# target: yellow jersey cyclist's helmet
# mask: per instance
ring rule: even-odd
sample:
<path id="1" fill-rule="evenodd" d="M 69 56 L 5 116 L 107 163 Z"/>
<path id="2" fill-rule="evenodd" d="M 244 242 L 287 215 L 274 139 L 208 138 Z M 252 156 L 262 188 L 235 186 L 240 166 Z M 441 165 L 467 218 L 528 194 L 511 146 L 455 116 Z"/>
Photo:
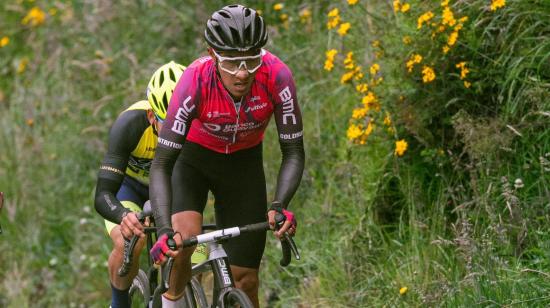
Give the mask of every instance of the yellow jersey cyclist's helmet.
<path id="1" fill-rule="evenodd" d="M 164 121 L 170 99 L 178 81 L 186 67 L 172 61 L 157 69 L 150 80 L 147 89 L 147 98 L 155 115 L 160 121 Z"/>

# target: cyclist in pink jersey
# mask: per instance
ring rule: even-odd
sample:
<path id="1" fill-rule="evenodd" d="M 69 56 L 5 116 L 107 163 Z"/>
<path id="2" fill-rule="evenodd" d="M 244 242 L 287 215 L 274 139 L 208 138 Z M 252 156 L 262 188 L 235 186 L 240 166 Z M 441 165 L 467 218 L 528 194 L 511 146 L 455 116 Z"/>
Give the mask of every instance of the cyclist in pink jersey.
<path id="1" fill-rule="evenodd" d="M 177 85 L 171 99 L 166 119 L 159 135 L 157 149 L 150 171 L 150 195 L 156 223 L 160 228 L 159 239 L 151 251 L 153 258 L 161 264 L 167 254 L 176 258 L 176 275 L 171 275 L 170 289 L 163 295 L 163 304 L 170 308 L 182 301 L 184 287 L 190 276 L 190 257 L 193 249 L 170 251 L 165 241 L 172 236 L 179 245 L 182 239 L 199 234 L 201 230 L 203 212 L 209 190 L 215 197 L 216 224 L 221 228 L 260 222 L 267 218 L 272 226 L 276 212 L 283 213 L 288 219 L 275 236 L 281 237 L 284 232 L 295 234 L 297 221 L 287 208 L 300 183 L 305 161 L 302 120 L 292 74 L 288 67 L 274 55 L 262 48 L 268 39 L 265 23 L 255 10 L 239 5 L 229 5 L 215 12 L 207 22 L 205 36 L 210 56 L 197 59 L 185 71 Z M 253 303 L 258 306 L 259 267 L 267 238 L 262 232 L 238 237 L 224 244 L 237 286 L 247 293 Z M 265 177 L 263 167 L 262 142 L 265 130 L 273 114 L 276 123 L 282 156 L 275 195 L 268 209 Z"/>

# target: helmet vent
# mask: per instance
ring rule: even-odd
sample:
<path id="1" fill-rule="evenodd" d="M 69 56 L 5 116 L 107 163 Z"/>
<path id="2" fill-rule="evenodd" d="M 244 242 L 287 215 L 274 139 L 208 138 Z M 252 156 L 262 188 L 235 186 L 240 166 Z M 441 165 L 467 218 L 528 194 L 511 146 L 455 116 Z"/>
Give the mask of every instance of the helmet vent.
<path id="1" fill-rule="evenodd" d="M 223 16 L 225 18 L 231 18 L 231 17 L 227 12 L 221 11 L 218 13 Z"/>
<path id="2" fill-rule="evenodd" d="M 165 92 L 163 96 L 163 103 L 162 105 L 163 107 L 168 105 L 168 102 L 166 92 Z"/>
<path id="3" fill-rule="evenodd" d="M 251 14 L 251 10 L 247 8 L 245 10 L 244 16 L 245 14 L 245 17 L 247 17 Z"/>
<path id="4" fill-rule="evenodd" d="M 160 75 L 159 86 L 163 86 L 162 85 L 164 82 L 164 73 L 163 71 Z"/>
<path id="5" fill-rule="evenodd" d="M 176 82 L 176 78 L 172 69 L 170 69 L 169 72 L 170 79 L 174 82 Z"/>

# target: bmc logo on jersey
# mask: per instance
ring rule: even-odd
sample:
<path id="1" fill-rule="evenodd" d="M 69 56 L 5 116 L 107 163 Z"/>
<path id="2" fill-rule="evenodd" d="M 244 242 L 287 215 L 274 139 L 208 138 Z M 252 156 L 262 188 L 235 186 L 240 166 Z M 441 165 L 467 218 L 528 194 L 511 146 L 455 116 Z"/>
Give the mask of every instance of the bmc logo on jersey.
<path id="1" fill-rule="evenodd" d="M 296 118 L 293 112 L 294 112 L 294 107 L 292 95 L 290 90 L 288 86 L 286 88 L 282 90 L 279 94 L 280 97 L 283 102 L 283 124 L 287 125 L 287 118 L 291 118 L 292 122 L 292 124 L 296 124 Z"/>
<path id="2" fill-rule="evenodd" d="M 186 123 L 189 116 L 195 107 L 194 105 L 190 107 L 186 104 L 191 100 L 191 96 L 188 96 L 183 103 L 182 105 L 183 106 L 178 108 L 173 125 L 171 129 L 174 132 L 181 135 L 185 135 L 186 129 Z"/>

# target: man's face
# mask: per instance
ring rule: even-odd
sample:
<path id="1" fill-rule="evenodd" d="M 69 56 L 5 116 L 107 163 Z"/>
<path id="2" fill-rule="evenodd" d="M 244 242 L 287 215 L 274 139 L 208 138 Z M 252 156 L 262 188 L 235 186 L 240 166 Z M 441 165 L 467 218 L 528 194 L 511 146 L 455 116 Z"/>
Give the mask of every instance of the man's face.
<path id="1" fill-rule="evenodd" d="M 212 49 L 208 50 L 213 59 L 217 64 L 221 79 L 224 86 L 234 98 L 238 99 L 245 95 L 249 92 L 257 71 L 262 64 L 260 50 L 243 52 L 217 52 Z"/>

